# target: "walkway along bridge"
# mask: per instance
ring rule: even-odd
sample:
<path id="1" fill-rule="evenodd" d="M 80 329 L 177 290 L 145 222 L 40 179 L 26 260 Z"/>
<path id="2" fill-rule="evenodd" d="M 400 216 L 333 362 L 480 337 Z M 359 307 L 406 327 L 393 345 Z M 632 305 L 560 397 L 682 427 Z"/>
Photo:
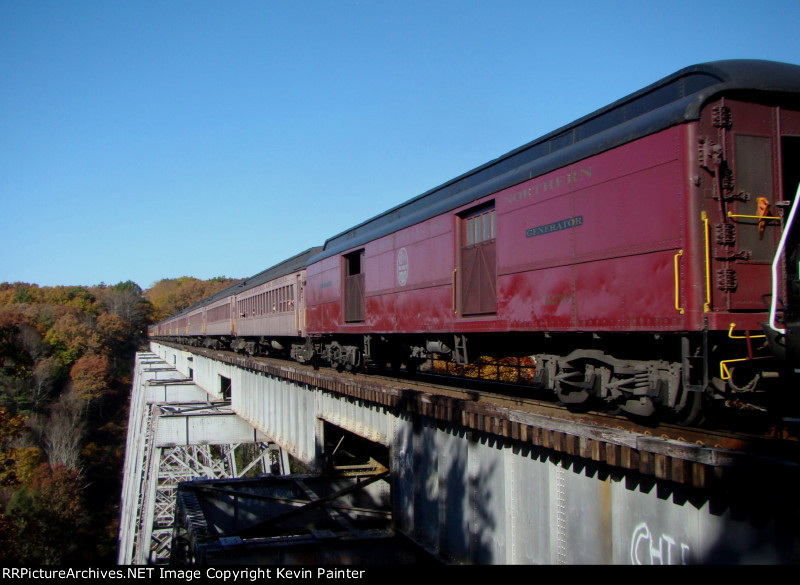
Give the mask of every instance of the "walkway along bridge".
<path id="1" fill-rule="evenodd" d="M 308 469 L 319 471 L 346 452 L 357 466 L 369 460 L 388 467 L 393 528 L 446 562 L 494 564 L 602 564 L 771 563 L 800 561 L 798 530 L 797 461 L 748 451 L 747 446 L 710 446 L 655 436 L 649 432 L 589 424 L 576 419 L 517 409 L 506 404 L 456 392 L 441 394 L 355 375 L 215 351 L 153 343 L 152 354 L 139 354 L 132 403 L 122 509 L 120 562 L 165 562 L 174 520 L 175 481 L 168 462 L 179 443 L 178 466 L 190 469 L 184 477 L 230 478 L 257 464 L 261 473 L 287 474 L 289 456 Z M 212 455 L 231 462 L 227 454 L 247 443 L 253 458 L 239 467 L 209 464 Z M 192 451 L 202 445 L 209 459 Z M 185 413 L 192 407 L 198 419 Z"/>

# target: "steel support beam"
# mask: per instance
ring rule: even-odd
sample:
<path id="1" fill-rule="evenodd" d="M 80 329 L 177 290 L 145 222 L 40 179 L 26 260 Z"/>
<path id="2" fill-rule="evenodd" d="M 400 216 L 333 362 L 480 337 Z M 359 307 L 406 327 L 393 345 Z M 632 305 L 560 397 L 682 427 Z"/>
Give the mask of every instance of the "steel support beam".
<path id="1" fill-rule="evenodd" d="M 153 354 L 138 354 L 132 392 L 121 511 L 120 545 L 118 559 L 121 564 L 148 564 L 168 562 L 174 522 L 177 487 L 180 482 L 198 479 L 224 479 L 286 472 L 287 462 L 279 447 L 232 412 L 229 403 L 211 401 L 212 397 L 175 369 Z"/>

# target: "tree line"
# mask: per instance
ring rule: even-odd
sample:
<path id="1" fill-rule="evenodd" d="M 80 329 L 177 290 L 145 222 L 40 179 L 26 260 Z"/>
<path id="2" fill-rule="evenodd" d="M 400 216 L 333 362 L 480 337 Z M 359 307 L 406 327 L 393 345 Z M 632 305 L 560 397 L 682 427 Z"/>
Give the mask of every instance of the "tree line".
<path id="1" fill-rule="evenodd" d="M 132 369 L 136 350 L 147 348 L 146 327 L 236 282 L 223 277 L 205 281 L 187 277 L 161 280 L 145 291 L 131 280 L 114 285 L 41 287 L 24 283 L 0 283 L 0 564 L 48 564 L 115 563 L 116 557 L 119 505 Z"/>

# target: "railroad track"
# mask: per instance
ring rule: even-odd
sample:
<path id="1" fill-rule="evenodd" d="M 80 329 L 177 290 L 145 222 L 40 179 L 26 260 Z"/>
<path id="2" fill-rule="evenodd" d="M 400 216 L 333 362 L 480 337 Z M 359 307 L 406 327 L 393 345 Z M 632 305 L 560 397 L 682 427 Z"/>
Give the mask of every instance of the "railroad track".
<path id="1" fill-rule="evenodd" d="M 741 473 L 797 473 L 800 468 L 800 442 L 767 426 L 759 432 L 685 427 L 667 424 L 643 424 L 624 417 L 596 411 L 576 412 L 546 399 L 508 394 L 504 386 L 481 381 L 434 377 L 428 374 L 415 376 L 341 372 L 328 368 L 316 369 L 310 365 L 272 358 L 247 356 L 231 352 L 164 343 L 168 346 L 227 363 L 385 406 L 400 409 L 461 426 L 474 431 L 500 436 L 546 450 L 558 457 L 576 457 L 612 467 L 638 471 L 644 475 L 705 489 L 713 485 L 730 484 L 727 480 Z"/>
<path id="2" fill-rule="evenodd" d="M 573 408 L 560 404 L 548 391 L 529 386 L 487 380 L 447 376 L 436 374 L 417 373 L 412 375 L 386 375 L 371 370 L 369 376 L 385 381 L 390 384 L 403 384 L 436 392 L 462 392 L 467 400 L 494 400 L 526 410 L 538 410 L 573 420 L 580 420 L 601 426 L 612 427 L 664 438 L 720 448 L 736 449 L 757 441 L 798 440 L 787 432 L 783 432 L 762 412 L 751 414 L 747 425 L 750 430 L 743 430 L 730 427 L 734 421 L 726 419 L 727 429 L 714 423 L 706 425 L 686 426 L 650 418 L 642 421 L 637 421 L 624 414 L 614 414 L 600 409 L 582 408 Z M 729 412 L 730 417 L 740 413 Z"/>

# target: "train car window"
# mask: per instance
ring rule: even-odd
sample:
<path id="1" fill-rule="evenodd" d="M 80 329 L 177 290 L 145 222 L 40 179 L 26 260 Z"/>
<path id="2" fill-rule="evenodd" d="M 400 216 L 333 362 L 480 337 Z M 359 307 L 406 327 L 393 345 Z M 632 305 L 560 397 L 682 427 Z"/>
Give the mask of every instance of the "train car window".
<path id="1" fill-rule="evenodd" d="M 485 208 L 478 211 L 473 215 L 464 216 L 463 243 L 466 246 L 471 246 L 495 239 L 496 221 L 496 214 L 494 208 L 486 209 Z"/>
<path id="2" fill-rule="evenodd" d="M 737 180 L 737 189 L 764 197 L 771 205 L 774 201 L 772 178 L 772 146 L 770 138 L 766 136 L 750 136 L 736 133 L 735 138 L 736 165 L 735 172 Z M 759 228 L 759 222 L 749 222 L 739 221 L 738 226 L 738 239 L 742 247 L 750 252 L 750 261 L 771 262 L 775 251 L 775 237 L 764 237 L 763 228 Z M 755 196 L 746 202 L 740 202 L 737 208 L 739 214 L 758 215 L 758 200 Z M 775 232 L 770 228 L 770 235 Z"/>
<path id="3" fill-rule="evenodd" d="M 358 252 L 352 253 L 345 256 L 346 268 L 346 276 L 352 276 L 357 275 L 361 273 L 361 263 L 363 254 L 363 250 Z"/>

